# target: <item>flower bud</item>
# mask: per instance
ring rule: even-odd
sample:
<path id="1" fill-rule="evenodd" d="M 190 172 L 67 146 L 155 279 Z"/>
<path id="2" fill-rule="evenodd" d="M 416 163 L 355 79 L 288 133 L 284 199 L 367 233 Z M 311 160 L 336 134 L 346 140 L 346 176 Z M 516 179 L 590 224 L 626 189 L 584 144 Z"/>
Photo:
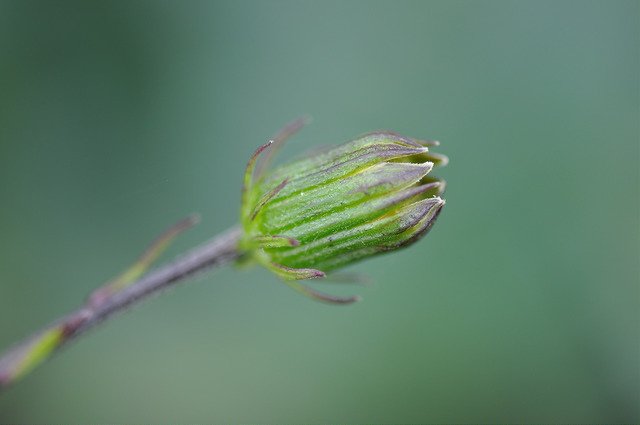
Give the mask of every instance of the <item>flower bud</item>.
<path id="1" fill-rule="evenodd" d="M 242 224 L 244 233 L 240 246 L 250 257 L 288 281 L 324 277 L 326 273 L 374 255 L 410 245 L 426 234 L 435 221 L 445 202 L 439 196 L 444 190 L 444 182 L 428 175 L 434 166 L 447 164 L 447 157 L 430 153 L 429 146 L 436 146 L 438 142 L 421 142 L 389 132 L 375 132 L 319 154 L 281 166 L 262 175 L 253 175 L 258 157 L 262 152 L 273 147 L 271 142 L 258 149 L 250 161 L 245 176 L 242 211 Z M 326 295 L 298 285 L 291 285 L 307 295 L 329 302 L 347 302 L 352 301 Z"/>

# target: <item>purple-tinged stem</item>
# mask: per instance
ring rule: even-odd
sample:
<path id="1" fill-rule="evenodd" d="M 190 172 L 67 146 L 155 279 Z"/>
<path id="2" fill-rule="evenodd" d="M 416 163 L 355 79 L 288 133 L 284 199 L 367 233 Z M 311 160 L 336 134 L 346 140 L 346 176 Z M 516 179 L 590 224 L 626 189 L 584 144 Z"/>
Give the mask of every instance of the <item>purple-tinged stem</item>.
<path id="1" fill-rule="evenodd" d="M 0 390 L 6 389 L 59 349 L 83 334 L 104 320 L 157 292 L 178 283 L 200 271 L 232 262 L 239 258 L 238 243 L 241 233 L 239 228 L 235 227 L 191 250 L 181 257 L 170 263 L 151 271 L 134 282 L 113 293 L 104 293 L 104 297 L 93 296 L 79 309 L 53 323 L 7 350 L 0 358 Z"/>

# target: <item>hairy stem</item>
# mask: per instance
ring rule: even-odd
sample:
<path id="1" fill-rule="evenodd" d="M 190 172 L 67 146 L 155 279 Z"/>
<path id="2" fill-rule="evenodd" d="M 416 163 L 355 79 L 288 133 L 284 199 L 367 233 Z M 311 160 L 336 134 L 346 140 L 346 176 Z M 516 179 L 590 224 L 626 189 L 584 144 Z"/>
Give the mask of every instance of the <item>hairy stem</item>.
<path id="1" fill-rule="evenodd" d="M 0 390 L 8 387 L 58 350 L 106 319 L 134 304 L 163 289 L 182 281 L 197 272 L 232 262 L 239 258 L 238 242 L 240 237 L 240 228 L 233 228 L 191 250 L 177 260 L 152 271 L 117 291 L 101 297 L 91 297 L 81 308 L 58 320 L 23 341 L 16 344 L 0 357 Z"/>

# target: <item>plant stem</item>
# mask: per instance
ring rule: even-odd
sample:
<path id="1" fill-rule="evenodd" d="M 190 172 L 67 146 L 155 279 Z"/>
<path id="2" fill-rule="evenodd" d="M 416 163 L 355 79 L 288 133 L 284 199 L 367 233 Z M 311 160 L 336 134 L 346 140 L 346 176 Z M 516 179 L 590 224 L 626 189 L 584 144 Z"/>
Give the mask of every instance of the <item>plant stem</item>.
<path id="1" fill-rule="evenodd" d="M 106 319 L 153 294 L 184 280 L 197 272 L 232 262 L 238 259 L 241 254 L 237 247 L 240 236 L 240 229 L 235 227 L 191 250 L 181 257 L 170 263 L 152 271 L 120 290 L 105 297 L 89 298 L 81 308 L 58 320 L 12 347 L 0 357 L 0 391 L 7 388 L 55 352 Z"/>

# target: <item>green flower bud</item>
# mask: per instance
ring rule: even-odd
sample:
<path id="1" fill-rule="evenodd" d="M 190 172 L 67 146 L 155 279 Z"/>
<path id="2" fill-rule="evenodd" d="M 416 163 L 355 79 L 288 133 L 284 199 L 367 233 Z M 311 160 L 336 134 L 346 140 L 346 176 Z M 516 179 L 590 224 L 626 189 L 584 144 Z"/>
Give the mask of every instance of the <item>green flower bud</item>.
<path id="1" fill-rule="evenodd" d="M 246 171 L 241 214 L 244 233 L 240 245 L 246 255 L 274 272 L 296 289 L 312 297 L 329 302 L 352 302 L 354 298 L 341 298 L 323 294 L 290 281 L 323 277 L 326 273 L 371 256 L 408 246 L 426 234 L 435 221 L 445 202 L 439 196 L 444 190 L 444 182 L 428 175 L 434 166 L 447 164 L 447 157 L 430 153 L 428 148 L 438 142 L 421 142 L 389 132 L 375 132 L 319 154 L 286 164 L 266 173 L 255 172 L 257 159 L 263 151 L 274 148 L 273 141 L 259 148 L 251 159 Z"/>

